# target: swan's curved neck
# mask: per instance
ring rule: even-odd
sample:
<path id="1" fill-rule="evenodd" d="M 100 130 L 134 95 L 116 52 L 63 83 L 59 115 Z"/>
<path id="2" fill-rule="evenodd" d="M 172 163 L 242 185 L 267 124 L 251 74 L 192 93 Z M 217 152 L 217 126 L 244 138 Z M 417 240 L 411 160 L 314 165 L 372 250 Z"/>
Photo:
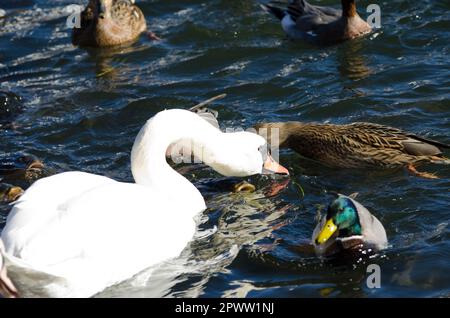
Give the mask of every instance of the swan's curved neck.
<path id="1" fill-rule="evenodd" d="M 131 170 L 136 183 L 166 193 L 179 203 L 183 205 L 183 200 L 189 203 L 195 202 L 195 204 L 202 205 L 203 210 L 205 205 L 203 198 L 198 190 L 184 177 L 171 168 L 166 159 L 166 151 L 170 145 L 181 140 L 195 143 L 195 148 L 197 152 L 202 151 L 202 147 L 207 147 L 221 132 L 194 113 L 181 110 L 167 110 L 159 113 L 152 118 L 143 126 L 138 135 L 133 146 L 131 156 Z"/>

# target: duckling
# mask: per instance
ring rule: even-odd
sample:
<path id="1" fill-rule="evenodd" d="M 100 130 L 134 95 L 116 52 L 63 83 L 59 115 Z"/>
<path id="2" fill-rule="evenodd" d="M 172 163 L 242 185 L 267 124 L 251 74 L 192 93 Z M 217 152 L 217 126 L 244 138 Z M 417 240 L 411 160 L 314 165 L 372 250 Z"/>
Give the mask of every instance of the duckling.
<path id="1" fill-rule="evenodd" d="M 388 242 L 386 232 L 381 222 L 364 207 L 350 196 L 339 195 L 331 204 L 328 208 L 327 214 L 323 217 L 314 230 L 312 237 L 312 241 L 316 254 L 320 256 L 331 256 L 342 252 L 357 253 L 360 251 L 371 251 L 375 252 L 387 248 Z"/>
<path id="2" fill-rule="evenodd" d="M 413 174 L 425 178 L 438 178 L 434 175 L 429 173 L 416 171 L 415 166 L 422 163 L 450 164 L 450 160 L 444 157 L 441 148 L 450 148 L 450 145 L 422 137 L 391 127 L 372 123 L 360 122 L 342 125 L 309 123 L 293 122 L 266 123 L 258 124 L 254 127 L 271 143 L 271 129 L 279 129 L 279 148 L 291 148 L 302 156 L 319 162 L 330 167 L 351 168 L 366 168 L 370 167 L 391 168 L 405 167 Z"/>
<path id="3" fill-rule="evenodd" d="M 134 4 L 135 0 L 90 0 L 86 8 L 81 14 L 81 28 L 74 28 L 72 32 L 72 43 L 75 45 L 89 47 L 104 47 L 125 44 L 136 40 L 141 33 L 147 29 L 145 18 L 141 10 Z"/>
<path id="4" fill-rule="evenodd" d="M 14 186 L 4 183 L 0 183 L 0 203 L 4 203 L 8 204 L 13 202 L 17 200 L 24 192 L 22 188 Z"/>
<path id="5" fill-rule="evenodd" d="M 51 171 L 47 171 L 45 165 L 38 159 L 32 155 L 17 155 L 17 156 L 0 161 L 0 181 L 4 183 L 8 183 L 19 184 L 26 186 L 28 186 L 36 180 L 46 175 L 51 174 Z"/>
<path id="6" fill-rule="evenodd" d="M 357 14 L 355 0 L 341 0 L 342 10 L 321 6 L 311 5 L 305 0 L 289 0 L 286 10 L 275 6 L 284 2 L 273 1 L 266 5 L 261 5 L 264 10 L 272 14 L 280 20 L 283 29 L 289 37 L 295 40 L 303 40 L 324 45 L 333 44 L 362 36 L 371 32 L 372 27 Z"/>

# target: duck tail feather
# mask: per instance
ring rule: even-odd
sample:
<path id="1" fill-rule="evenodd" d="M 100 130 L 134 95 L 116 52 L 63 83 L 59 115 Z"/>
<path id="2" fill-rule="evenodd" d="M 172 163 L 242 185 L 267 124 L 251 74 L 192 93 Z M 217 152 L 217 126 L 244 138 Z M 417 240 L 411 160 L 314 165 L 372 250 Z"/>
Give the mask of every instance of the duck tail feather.
<path id="1" fill-rule="evenodd" d="M 278 18 L 280 20 L 281 20 L 285 17 L 285 13 L 286 14 L 284 10 L 277 7 L 273 6 L 269 4 L 260 4 L 260 5 L 262 9 Z"/>
<path id="2" fill-rule="evenodd" d="M 431 162 L 435 164 L 450 165 L 450 159 L 445 157 L 440 157 L 442 158 L 432 160 Z"/>
<path id="3" fill-rule="evenodd" d="M 433 145 L 439 148 L 450 149 L 450 144 L 446 144 L 438 141 L 415 135 L 409 135 L 407 136 L 417 140 Z"/>

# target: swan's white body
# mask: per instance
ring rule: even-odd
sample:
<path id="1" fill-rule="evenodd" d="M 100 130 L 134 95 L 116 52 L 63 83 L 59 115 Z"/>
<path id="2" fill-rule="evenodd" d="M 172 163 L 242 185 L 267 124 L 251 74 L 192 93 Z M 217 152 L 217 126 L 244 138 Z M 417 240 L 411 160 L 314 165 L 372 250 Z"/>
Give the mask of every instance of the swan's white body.
<path id="1" fill-rule="evenodd" d="M 195 142 L 193 153 L 221 174 L 240 176 L 261 173 L 263 159 L 257 148 L 265 144 L 263 137 L 248 133 L 223 133 L 193 113 L 182 110 L 167 110 L 159 113 L 147 122 L 135 140 L 131 156 L 131 168 L 136 183 L 123 183 L 102 176 L 79 172 L 67 172 L 39 180 L 31 186 L 13 207 L 1 236 L 5 246 L 4 256 L 9 274 L 19 291 L 31 288 L 30 284 L 40 284 L 40 293 L 47 296 L 64 297 L 88 297 L 143 270 L 170 258 L 178 256 L 195 233 L 196 227 L 193 217 L 206 208 L 202 195 L 190 182 L 171 168 L 165 160 L 166 149 L 173 143 L 191 141 Z M 33 277 L 39 277 L 40 281 L 36 281 Z"/>

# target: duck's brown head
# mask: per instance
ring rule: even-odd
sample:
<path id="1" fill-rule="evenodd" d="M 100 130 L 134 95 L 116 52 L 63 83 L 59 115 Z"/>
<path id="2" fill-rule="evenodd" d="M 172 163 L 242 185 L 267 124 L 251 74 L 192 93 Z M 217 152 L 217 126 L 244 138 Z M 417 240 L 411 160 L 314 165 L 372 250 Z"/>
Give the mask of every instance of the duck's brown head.
<path id="1" fill-rule="evenodd" d="M 119 45 L 134 41 L 142 32 L 146 30 L 146 23 L 145 18 L 141 10 L 134 4 L 134 0 L 90 0 L 86 8 L 81 14 L 81 28 L 73 28 L 72 37 L 72 43 L 75 45 L 97 47 L 101 47 Z"/>
<path id="2" fill-rule="evenodd" d="M 302 127 L 302 124 L 298 122 L 275 122 L 271 123 L 259 123 L 254 126 L 258 134 L 264 137 L 270 145 L 274 146 L 278 145 L 280 148 L 284 148 L 289 147 L 289 142 L 290 136 Z"/>

